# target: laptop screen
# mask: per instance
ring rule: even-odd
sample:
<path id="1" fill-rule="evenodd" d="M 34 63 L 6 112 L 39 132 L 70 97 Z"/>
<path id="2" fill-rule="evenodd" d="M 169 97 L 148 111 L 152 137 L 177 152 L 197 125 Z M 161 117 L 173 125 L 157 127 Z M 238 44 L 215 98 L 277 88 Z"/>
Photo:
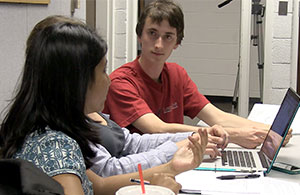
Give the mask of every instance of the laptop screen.
<path id="1" fill-rule="evenodd" d="M 299 103 L 299 97 L 292 89 L 288 89 L 288 90 L 276 116 L 264 142 L 261 148 L 261 150 L 266 156 L 269 161 L 269 162 L 273 161 L 277 154 L 282 144 L 287 132 L 298 109 Z M 273 162 L 269 164 L 271 165 Z"/>

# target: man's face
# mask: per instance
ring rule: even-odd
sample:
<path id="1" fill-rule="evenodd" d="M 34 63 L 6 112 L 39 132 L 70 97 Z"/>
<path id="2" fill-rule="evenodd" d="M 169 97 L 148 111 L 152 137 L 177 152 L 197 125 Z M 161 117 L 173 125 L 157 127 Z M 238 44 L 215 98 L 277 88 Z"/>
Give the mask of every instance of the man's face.
<path id="1" fill-rule="evenodd" d="M 151 18 L 147 17 L 145 23 L 142 33 L 141 37 L 138 37 L 138 40 L 142 47 L 142 51 L 141 56 L 144 60 L 150 61 L 154 63 L 164 63 L 172 53 L 173 49 L 176 49 L 178 45 L 177 42 L 177 32 L 176 28 L 170 26 L 168 21 L 167 20 L 163 20 L 160 24 L 152 22 Z"/>

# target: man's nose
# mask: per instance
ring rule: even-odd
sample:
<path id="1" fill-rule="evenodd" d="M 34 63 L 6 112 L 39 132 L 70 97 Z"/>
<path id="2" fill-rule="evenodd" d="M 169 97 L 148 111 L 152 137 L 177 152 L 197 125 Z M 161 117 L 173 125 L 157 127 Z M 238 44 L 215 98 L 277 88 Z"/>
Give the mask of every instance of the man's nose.
<path id="1" fill-rule="evenodd" d="M 156 39 L 155 46 L 157 48 L 162 48 L 163 46 L 163 40 L 161 36 L 160 36 Z"/>

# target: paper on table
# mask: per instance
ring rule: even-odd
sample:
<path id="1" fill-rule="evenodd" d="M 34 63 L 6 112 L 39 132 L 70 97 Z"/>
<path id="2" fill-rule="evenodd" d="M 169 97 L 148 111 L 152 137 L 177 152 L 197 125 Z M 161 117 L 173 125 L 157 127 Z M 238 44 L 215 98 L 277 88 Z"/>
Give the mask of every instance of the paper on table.
<path id="1" fill-rule="evenodd" d="M 263 172 L 260 178 L 252 179 L 244 179 L 224 180 L 216 179 L 217 176 L 224 175 L 240 174 L 242 173 L 224 172 L 202 171 L 191 170 L 180 174 L 176 176 L 176 181 L 182 185 L 182 189 L 201 190 L 201 194 L 215 194 L 213 195 L 226 194 L 235 195 L 240 194 L 245 195 L 243 194 L 252 195 L 260 195 L 263 187 L 260 182 L 263 178 Z"/>
<path id="2" fill-rule="evenodd" d="M 192 170 L 180 174 L 176 176 L 176 181 L 182 185 L 182 189 L 200 190 L 203 195 L 207 194 L 214 195 L 219 195 L 223 194 L 228 195 L 271 195 L 299 195 L 300 190 L 300 186 L 298 183 L 285 181 L 277 179 L 272 178 L 264 177 L 262 172 L 260 172 L 261 176 L 260 178 L 252 179 L 242 179 L 226 180 L 222 180 L 216 179 L 217 176 L 224 175 L 241 174 L 245 173 L 220 172 L 204 171 L 198 171 Z"/>
<path id="3" fill-rule="evenodd" d="M 299 195 L 300 190 L 300 186 L 298 183 L 285 181 L 277 179 L 265 177 L 263 181 L 265 187 L 263 189 L 262 194 L 265 195 L 271 194 L 274 195 Z"/>
<path id="4" fill-rule="evenodd" d="M 279 109 L 280 105 L 265 104 L 255 103 L 248 117 L 248 119 L 258 122 L 260 122 L 271 125 L 273 122 Z M 300 116 L 299 111 L 298 111 L 295 117 L 291 126 L 291 127 L 293 130 L 293 134 L 300 134 Z"/>

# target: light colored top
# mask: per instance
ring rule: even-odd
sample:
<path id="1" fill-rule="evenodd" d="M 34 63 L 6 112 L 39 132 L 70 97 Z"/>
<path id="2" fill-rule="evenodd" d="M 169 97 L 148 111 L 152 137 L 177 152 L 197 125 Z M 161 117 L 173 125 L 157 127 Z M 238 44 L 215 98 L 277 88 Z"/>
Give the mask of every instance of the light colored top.
<path id="1" fill-rule="evenodd" d="M 163 164 L 171 160 L 178 148 L 175 142 L 181 141 L 193 133 L 192 132 L 171 134 L 173 133 L 155 134 L 145 134 L 141 135 L 136 133 L 131 134 L 128 129 L 119 127 L 117 124 L 112 121 L 106 115 L 100 114 L 107 122 L 107 126 L 99 124 L 98 126 L 100 133 L 101 139 L 107 142 L 111 141 L 116 142 L 116 137 L 113 139 L 110 138 L 117 133 L 111 134 L 109 137 L 108 131 L 120 131 L 124 133 L 124 138 L 120 137 L 118 142 L 120 146 L 124 146 L 118 148 L 118 152 L 114 150 L 114 156 L 108 151 L 112 150 L 108 148 L 110 146 L 96 145 L 98 146 L 90 145 L 96 152 L 96 157 L 91 159 L 94 164 L 91 168 L 95 173 L 101 176 L 105 177 L 113 175 L 129 173 L 138 171 L 137 167 L 139 163 L 142 165 L 143 169 L 151 168 L 151 167 Z M 107 137 L 102 137 L 103 134 Z M 101 132 L 107 132 L 105 134 Z M 121 144 L 119 142 L 125 142 Z"/>

